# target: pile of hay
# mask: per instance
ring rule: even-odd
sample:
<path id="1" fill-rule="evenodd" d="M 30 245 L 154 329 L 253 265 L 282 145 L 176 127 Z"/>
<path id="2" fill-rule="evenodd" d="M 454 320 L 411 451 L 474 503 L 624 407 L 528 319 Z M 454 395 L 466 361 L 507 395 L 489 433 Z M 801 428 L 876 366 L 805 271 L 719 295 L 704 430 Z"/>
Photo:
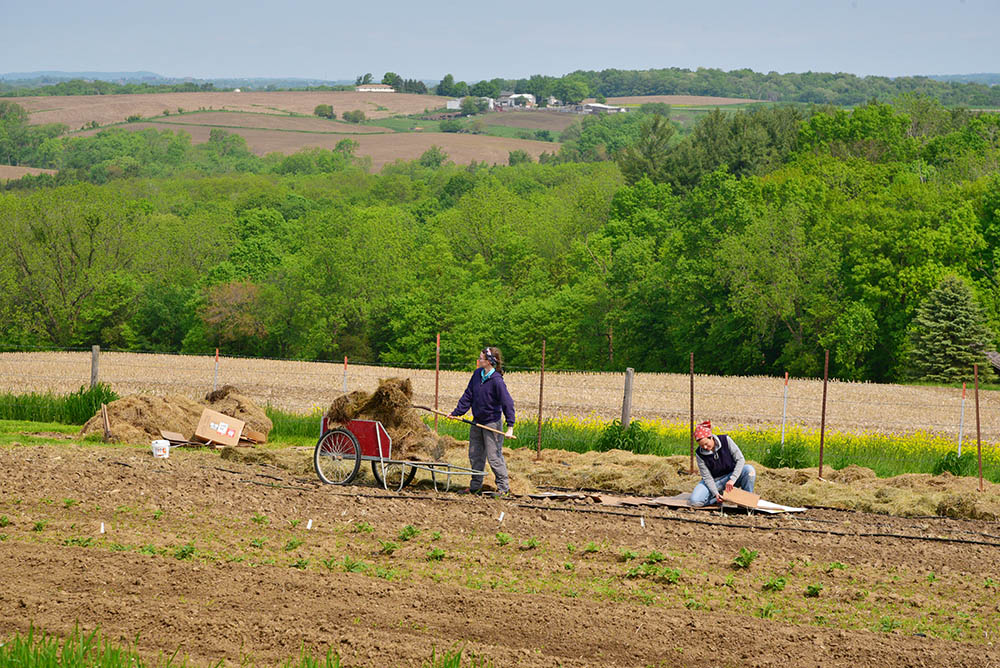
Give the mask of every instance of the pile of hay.
<path id="1" fill-rule="evenodd" d="M 217 391 L 210 393 L 201 402 L 179 395 L 168 395 L 164 397 L 148 395 L 134 395 L 122 398 L 106 405 L 113 441 L 121 443 L 145 443 L 161 438 L 160 430 L 177 432 L 188 438 L 193 435 L 204 409 L 208 408 L 243 421 L 252 429 L 268 434 L 274 426 L 263 410 L 233 387 L 227 385 Z M 103 418 L 99 411 L 81 428 L 80 437 L 92 433 L 104 434 Z"/>
<path id="2" fill-rule="evenodd" d="M 419 461 L 440 461 L 447 447 L 454 439 L 439 436 L 428 427 L 411 403 L 413 392 L 410 379 L 391 378 L 382 380 L 372 395 L 359 390 L 337 397 L 327 410 L 326 416 L 331 422 L 342 425 L 354 419 L 376 420 L 382 423 L 392 440 L 392 458 Z"/>

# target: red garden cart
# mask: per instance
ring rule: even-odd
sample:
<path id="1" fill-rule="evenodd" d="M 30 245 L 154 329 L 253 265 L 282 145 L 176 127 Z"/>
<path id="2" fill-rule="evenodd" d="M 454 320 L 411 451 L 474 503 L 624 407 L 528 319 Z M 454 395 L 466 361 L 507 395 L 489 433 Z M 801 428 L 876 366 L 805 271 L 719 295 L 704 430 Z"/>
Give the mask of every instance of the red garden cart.
<path id="1" fill-rule="evenodd" d="M 321 481 L 327 484 L 345 485 L 351 483 L 358 474 L 362 460 L 371 462 L 371 469 L 377 483 L 387 490 L 401 490 L 413 480 L 418 469 L 429 472 L 436 491 L 450 491 L 452 476 L 485 475 L 486 471 L 480 471 L 443 462 L 392 459 L 392 439 L 380 421 L 356 419 L 343 424 L 333 423 L 324 416 L 322 422 L 322 434 L 315 448 L 313 459 L 315 469 Z"/>

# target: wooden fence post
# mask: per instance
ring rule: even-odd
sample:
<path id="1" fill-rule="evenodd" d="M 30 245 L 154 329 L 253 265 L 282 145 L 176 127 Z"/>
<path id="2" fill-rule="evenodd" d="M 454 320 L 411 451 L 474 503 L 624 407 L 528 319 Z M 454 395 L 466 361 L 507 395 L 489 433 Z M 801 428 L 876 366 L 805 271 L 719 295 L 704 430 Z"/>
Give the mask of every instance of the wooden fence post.
<path id="1" fill-rule="evenodd" d="M 628 428 L 630 419 L 633 381 L 634 377 L 634 369 L 630 367 L 626 369 L 623 403 L 622 408 L 621 428 L 624 430 Z"/>
<path id="2" fill-rule="evenodd" d="M 90 386 L 92 388 L 98 384 L 99 380 L 99 365 L 100 345 L 92 345 L 92 358 Z"/>
<path id="3" fill-rule="evenodd" d="M 541 369 L 539 390 L 538 413 L 538 424 L 536 450 L 536 460 L 540 459 L 541 442 L 542 420 L 543 394 L 546 345 L 546 339 L 543 340 L 541 359 Z"/>

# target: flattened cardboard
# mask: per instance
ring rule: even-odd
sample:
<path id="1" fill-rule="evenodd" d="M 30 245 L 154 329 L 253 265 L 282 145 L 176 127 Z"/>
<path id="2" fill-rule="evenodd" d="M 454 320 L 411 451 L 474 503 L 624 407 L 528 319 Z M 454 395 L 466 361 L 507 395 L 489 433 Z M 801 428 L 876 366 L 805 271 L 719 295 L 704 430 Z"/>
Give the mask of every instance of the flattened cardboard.
<path id="1" fill-rule="evenodd" d="M 242 436 L 243 440 L 251 441 L 257 443 L 266 443 L 267 437 L 265 433 L 248 428 L 244 428 Z"/>
<path id="2" fill-rule="evenodd" d="M 189 440 L 180 433 L 164 430 L 161 429 L 160 432 L 162 438 L 172 443 L 179 442 L 183 443 Z"/>
<path id="3" fill-rule="evenodd" d="M 229 446 L 237 445 L 245 425 L 243 421 L 206 408 L 203 412 L 195 432 L 195 438 L 202 441 Z"/>
<path id="4" fill-rule="evenodd" d="M 732 503 L 739 506 L 749 508 L 757 508 L 761 497 L 759 495 L 734 487 L 731 491 L 723 492 L 722 497 L 725 502 Z"/>

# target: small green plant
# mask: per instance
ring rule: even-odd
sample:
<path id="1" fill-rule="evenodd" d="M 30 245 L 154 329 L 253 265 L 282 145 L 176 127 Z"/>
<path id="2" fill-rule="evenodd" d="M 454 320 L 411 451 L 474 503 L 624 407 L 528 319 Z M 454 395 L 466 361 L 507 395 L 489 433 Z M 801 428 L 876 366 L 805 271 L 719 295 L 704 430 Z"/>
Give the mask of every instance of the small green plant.
<path id="1" fill-rule="evenodd" d="M 619 552 L 618 557 L 619 561 L 626 562 L 636 559 L 639 556 L 638 553 L 632 550 L 623 548 Z"/>
<path id="2" fill-rule="evenodd" d="M 758 556 L 758 551 L 754 550 L 750 550 L 745 547 L 741 547 L 738 555 L 734 558 L 732 563 L 734 568 L 739 569 L 748 569 L 752 563 Z"/>
<path id="3" fill-rule="evenodd" d="M 726 577 L 723 583 L 724 587 L 735 589 L 735 576 L 729 573 Z"/>
<path id="4" fill-rule="evenodd" d="M 290 527 L 294 529 L 295 528 L 301 523 L 301 520 L 297 519 L 292 519 L 294 520 L 289 520 Z"/>
<path id="5" fill-rule="evenodd" d="M 266 539 L 260 538 L 250 539 L 250 546 L 256 549 L 261 549 L 264 545 L 266 543 Z"/>
<path id="6" fill-rule="evenodd" d="M 567 553 L 573 554 L 576 550 L 577 549 L 575 545 L 571 543 L 570 543 L 566 545 L 567 549 Z"/>
<path id="7" fill-rule="evenodd" d="M 190 558 L 194 555 L 196 550 L 193 544 L 189 543 L 177 548 L 174 553 L 175 558 L 179 560 L 185 560 Z"/>
<path id="8" fill-rule="evenodd" d="M 381 554 L 390 555 L 397 549 L 398 549 L 398 545 L 394 542 L 390 541 L 384 541 L 380 540 L 380 544 L 381 546 L 379 551 Z"/>
<path id="9" fill-rule="evenodd" d="M 332 557 L 330 557 L 325 559 L 321 559 L 321 563 L 329 570 L 331 571 L 335 570 L 338 564 L 336 560 Z"/>
<path id="10" fill-rule="evenodd" d="M 355 522 L 352 528 L 352 532 L 357 533 L 372 533 L 375 529 L 367 522 Z"/>
<path id="11" fill-rule="evenodd" d="M 896 629 L 901 627 L 901 623 L 892 618 L 887 616 L 884 616 L 880 618 L 877 630 L 887 633 L 891 632 Z"/>
<path id="12" fill-rule="evenodd" d="M 993 589 L 997 588 L 997 583 L 990 577 L 986 577 L 984 581 L 984 587 Z"/>
<path id="13" fill-rule="evenodd" d="M 785 577 L 776 577 L 766 581 L 762 588 L 765 591 L 774 591 L 772 592 L 782 591 L 785 587 L 787 582 Z"/>
<path id="14" fill-rule="evenodd" d="M 441 561 L 445 556 L 445 550 L 438 548 L 434 548 L 427 552 L 427 561 Z"/>
<path id="15" fill-rule="evenodd" d="M 255 513 L 251 518 L 253 522 L 261 526 L 266 526 L 269 522 L 269 518 L 265 515 L 259 513 Z"/>
<path id="16" fill-rule="evenodd" d="M 74 537 L 72 538 L 66 539 L 63 541 L 63 545 L 72 546 L 88 547 L 93 544 L 94 538 L 92 537 Z"/>
<path id="17" fill-rule="evenodd" d="M 35 522 L 33 526 L 32 531 L 37 532 L 43 531 L 47 524 L 47 520 L 43 520 L 41 521 Z"/>
<path id="18" fill-rule="evenodd" d="M 576 568 L 572 562 L 565 562 L 564 565 L 564 569 L 568 571 L 572 571 Z"/>
<path id="19" fill-rule="evenodd" d="M 389 580 L 393 580 L 396 576 L 395 570 L 384 567 L 377 567 L 375 570 L 375 576 L 381 579 Z"/>
<path id="20" fill-rule="evenodd" d="M 599 552 L 600 548 L 596 543 L 592 541 L 587 543 L 583 550 L 583 554 L 587 554 Z"/>
<path id="21" fill-rule="evenodd" d="M 113 543 L 109 546 L 109 550 L 115 552 L 121 552 L 130 550 L 128 546 L 117 543 Z"/>
<path id="22" fill-rule="evenodd" d="M 666 556 L 658 551 L 653 550 L 646 556 L 643 563 L 650 564 L 656 564 L 661 562 L 665 560 Z"/>
<path id="23" fill-rule="evenodd" d="M 411 525 L 406 525 L 400 532 L 397 537 L 401 542 L 405 542 L 410 540 L 415 537 L 419 534 L 419 530 Z"/>
<path id="24" fill-rule="evenodd" d="M 12 523 L 10 519 L 5 515 L 0 515 L 0 528 L 4 528 L 8 526 Z"/>
<path id="25" fill-rule="evenodd" d="M 436 531 L 431 533 L 431 540 L 434 541 L 440 540 L 442 535 L 440 531 Z"/>
<path id="26" fill-rule="evenodd" d="M 8 534 L 0 534 L 0 542 L 5 541 L 9 538 Z"/>
<path id="27" fill-rule="evenodd" d="M 163 516 L 164 512 L 162 509 L 157 509 L 153 514 L 152 516 L 154 520 L 158 520 L 159 519 Z"/>
<path id="28" fill-rule="evenodd" d="M 290 564 L 290 567 L 298 569 L 303 570 L 307 568 L 309 564 L 309 560 L 305 558 L 302 558 Z"/>
<path id="29" fill-rule="evenodd" d="M 842 570 L 846 569 L 846 565 L 838 561 L 837 562 L 833 562 L 828 565 L 825 570 L 828 574 L 836 570 Z"/>
<path id="30" fill-rule="evenodd" d="M 501 532 L 496 532 L 496 538 L 498 545 L 502 547 L 505 546 L 511 542 L 511 535 Z"/>
<path id="31" fill-rule="evenodd" d="M 347 572 L 356 573 L 364 572 L 368 567 L 366 563 L 359 559 L 355 559 L 348 555 L 345 555 L 342 562 L 343 569 Z"/>
<path id="32" fill-rule="evenodd" d="M 64 509 L 65 508 L 70 508 L 75 505 L 79 503 L 79 501 L 69 498 L 67 498 L 63 500 Z"/>
<path id="33" fill-rule="evenodd" d="M 704 608 L 704 603 L 697 601 L 694 597 L 689 597 L 685 599 L 684 604 L 685 608 L 695 610 Z"/>
<path id="34" fill-rule="evenodd" d="M 971 450 L 968 450 L 960 456 L 956 451 L 948 452 L 937 461 L 934 466 L 932 471 L 934 475 L 939 475 L 944 472 L 948 472 L 956 476 L 964 476 L 971 475 L 975 468 L 976 464 L 976 458 Z"/>
<path id="35" fill-rule="evenodd" d="M 526 540 L 521 543 L 522 549 L 527 550 L 531 550 L 537 548 L 540 544 L 540 540 L 532 536 Z"/>
<path id="36" fill-rule="evenodd" d="M 808 458 L 805 446 L 804 444 L 791 441 L 787 441 L 783 444 L 778 442 L 771 445 L 767 448 L 764 455 L 761 460 L 761 464 L 769 468 L 789 468 L 798 469 L 805 468 L 808 464 Z"/>
<path id="37" fill-rule="evenodd" d="M 813 584 L 807 585 L 804 591 L 804 596 L 808 598 L 814 598 L 819 597 L 820 593 L 824 587 L 822 583 L 817 583 Z"/>
<path id="38" fill-rule="evenodd" d="M 928 574 L 926 578 L 928 583 L 932 583 L 936 581 L 937 577 L 933 571 Z"/>
<path id="39" fill-rule="evenodd" d="M 659 579 L 669 584 L 675 584 L 679 581 L 681 573 L 678 569 L 666 567 L 663 567 L 658 576 Z"/>
<path id="40" fill-rule="evenodd" d="M 776 605 L 773 601 L 769 601 L 758 609 L 757 614 L 758 617 L 766 619 L 772 618 L 777 609 Z"/>
<path id="41" fill-rule="evenodd" d="M 157 555 L 157 549 L 152 544 L 148 544 L 139 549 L 140 553 L 150 555 Z"/>
<path id="42" fill-rule="evenodd" d="M 632 420 L 627 428 L 623 429 L 620 420 L 616 419 L 604 428 L 595 445 L 595 451 L 604 452 L 614 449 L 629 451 L 638 454 L 651 454 L 656 438 L 654 428 L 645 426 L 638 420 Z"/>
<path id="43" fill-rule="evenodd" d="M 287 551 L 291 551 L 296 549 L 303 544 L 304 540 L 297 538 L 293 538 L 289 539 L 284 548 L 286 552 Z"/>

